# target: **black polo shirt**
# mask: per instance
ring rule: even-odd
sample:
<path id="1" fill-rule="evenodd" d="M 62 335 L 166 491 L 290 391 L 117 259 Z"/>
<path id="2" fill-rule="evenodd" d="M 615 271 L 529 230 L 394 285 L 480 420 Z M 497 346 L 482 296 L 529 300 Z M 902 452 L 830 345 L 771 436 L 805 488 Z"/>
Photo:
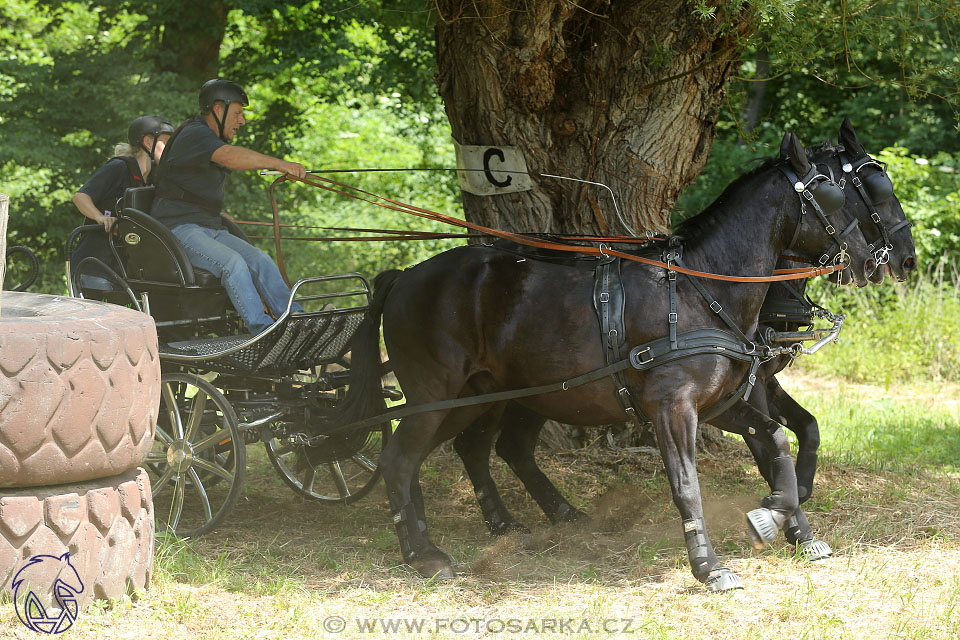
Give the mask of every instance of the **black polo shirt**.
<path id="1" fill-rule="evenodd" d="M 173 187 L 186 191 L 191 197 L 222 204 L 224 197 L 224 184 L 228 169 L 212 161 L 211 157 L 214 152 L 225 144 L 200 116 L 196 116 L 185 124 L 169 145 L 165 148 L 162 159 L 163 168 L 157 195 L 151 209 L 151 215 L 170 228 L 189 223 L 216 229 L 223 228 L 219 212 L 190 201 L 161 196 L 168 180 Z"/>
<path id="2" fill-rule="evenodd" d="M 145 186 L 144 182 L 137 164 L 135 175 L 131 173 L 126 161 L 121 158 L 112 158 L 91 176 L 78 191 L 87 195 L 92 199 L 98 210 L 110 215 L 117 215 L 115 210 L 117 199 L 122 198 L 126 188 Z"/>

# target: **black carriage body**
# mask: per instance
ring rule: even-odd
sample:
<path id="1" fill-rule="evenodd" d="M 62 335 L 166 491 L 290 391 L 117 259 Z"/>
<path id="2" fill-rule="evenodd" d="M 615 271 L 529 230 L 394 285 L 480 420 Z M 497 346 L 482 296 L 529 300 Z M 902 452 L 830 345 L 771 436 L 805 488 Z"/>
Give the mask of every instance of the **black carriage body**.
<path id="1" fill-rule="evenodd" d="M 295 282 L 286 311 L 265 331 L 255 337 L 247 334 L 218 277 L 191 264 L 182 245 L 170 230 L 149 215 L 155 188 L 139 187 L 126 192 L 109 240 L 116 262 L 113 268 L 91 257 L 71 265 L 71 251 L 85 233 L 105 233 L 101 224 L 76 228 L 67 242 L 68 283 L 74 296 L 134 307 L 155 318 L 163 377 L 155 445 L 146 465 L 152 476 L 158 524 L 180 535 L 193 536 L 208 532 L 224 518 L 239 497 L 245 466 L 244 445 L 263 441 L 269 458 L 283 480 L 300 495 L 319 502 L 346 503 L 363 497 L 379 480 L 378 455 L 390 432 L 390 423 L 326 439 L 318 438 L 314 426 L 329 416 L 342 398 L 349 376 L 348 354 L 354 333 L 366 315 L 371 293 L 367 281 L 358 274 L 320 276 Z M 234 221 L 224 217 L 224 226 L 234 235 L 248 240 Z M 294 301 L 314 310 L 295 314 L 290 311 Z"/>

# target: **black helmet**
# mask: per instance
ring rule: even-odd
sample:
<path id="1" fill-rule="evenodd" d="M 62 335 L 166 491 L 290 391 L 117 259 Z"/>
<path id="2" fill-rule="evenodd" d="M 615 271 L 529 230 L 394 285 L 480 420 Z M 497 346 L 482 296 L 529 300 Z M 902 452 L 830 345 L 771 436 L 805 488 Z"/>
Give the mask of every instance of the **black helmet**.
<path id="1" fill-rule="evenodd" d="M 128 141 L 130 145 L 136 149 L 144 149 L 150 157 L 155 163 L 154 153 L 156 146 L 157 139 L 162 135 L 172 135 L 175 130 L 171 123 L 166 119 L 159 116 L 142 116 L 135 119 L 128 129 Z M 153 136 L 153 142 L 152 148 L 148 148 L 144 146 L 142 141 L 144 136 Z"/>
<path id="2" fill-rule="evenodd" d="M 174 132 L 174 128 L 168 120 L 159 116 L 142 116 L 135 119 L 128 129 L 128 140 L 131 146 L 136 147 L 140 147 L 144 136 L 150 136 L 157 137 L 164 134 L 172 135 Z"/>
<path id="3" fill-rule="evenodd" d="M 216 101 L 223 101 L 228 105 L 233 102 L 239 102 L 244 106 L 249 106 L 249 101 L 245 92 L 240 86 L 233 82 L 225 79 L 217 78 L 208 81 L 202 86 L 199 97 L 199 105 L 201 113 L 207 113 L 211 111 L 213 106 Z"/>

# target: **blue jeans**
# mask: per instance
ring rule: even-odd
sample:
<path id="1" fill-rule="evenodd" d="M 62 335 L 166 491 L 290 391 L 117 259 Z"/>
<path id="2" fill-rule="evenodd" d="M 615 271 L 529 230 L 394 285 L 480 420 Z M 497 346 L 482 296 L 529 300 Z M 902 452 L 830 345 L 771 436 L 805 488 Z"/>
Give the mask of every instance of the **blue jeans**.
<path id="1" fill-rule="evenodd" d="M 263 301 L 277 317 L 285 311 L 290 295 L 290 290 L 270 256 L 260 249 L 231 234 L 226 229 L 216 230 L 193 224 L 181 224 L 172 229 L 173 234 L 181 241 L 193 266 L 209 271 L 220 278 L 232 303 L 246 324 L 251 334 L 256 335 L 271 325 L 274 320 L 264 311 Z M 292 311 L 304 311 L 299 304 L 294 303 Z"/>

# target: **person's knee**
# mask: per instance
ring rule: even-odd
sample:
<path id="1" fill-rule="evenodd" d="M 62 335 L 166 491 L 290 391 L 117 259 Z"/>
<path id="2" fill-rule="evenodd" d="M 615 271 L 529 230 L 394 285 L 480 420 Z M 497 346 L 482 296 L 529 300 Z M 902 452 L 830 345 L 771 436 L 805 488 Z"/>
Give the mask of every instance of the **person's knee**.
<path id="1" fill-rule="evenodd" d="M 247 265 L 243 258 L 238 253 L 233 253 L 224 257 L 223 266 L 223 273 L 222 277 L 225 279 L 240 274 L 247 273 Z"/>

